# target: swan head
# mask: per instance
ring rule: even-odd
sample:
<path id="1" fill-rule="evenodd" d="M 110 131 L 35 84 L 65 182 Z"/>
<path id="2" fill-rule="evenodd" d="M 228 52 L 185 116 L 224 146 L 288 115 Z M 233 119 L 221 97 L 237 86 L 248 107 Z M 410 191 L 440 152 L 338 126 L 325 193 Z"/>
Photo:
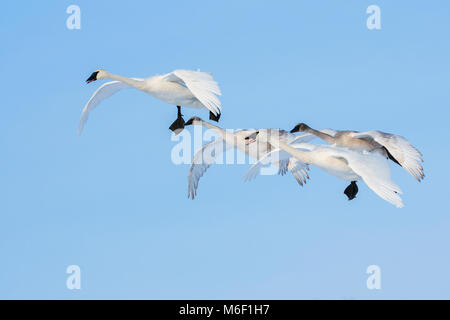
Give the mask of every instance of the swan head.
<path id="1" fill-rule="evenodd" d="M 185 126 L 192 125 L 202 125 L 200 124 L 204 121 L 201 118 L 197 117 L 193 117 L 189 119 L 185 124 Z"/>
<path id="2" fill-rule="evenodd" d="M 254 142 L 263 143 L 268 143 L 274 146 L 274 147 L 278 147 L 279 146 L 280 138 L 280 130 L 276 129 L 260 129 L 249 135 L 245 138 L 246 142 L 246 144 L 249 144 Z"/>
<path id="3" fill-rule="evenodd" d="M 249 145 L 255 142 L 256 142 L 257 137 L 259 133 L 259 131 L 257 130 L 253 130 L 251 134 L 246 130 L 248 132 L 243 132 L 241 133 L 246 135 L 243 137 L 245 142 L 245 145 Z M 242 132 L 237 132 L 238 135 L 242 134 L 240 133 Z M 242 139 L 242 136 L 241 137 Z"/>
<path id="4" fill-rule="evenodd" d="M 259 131 L 254 131 L 254 132 L 249 135 L 248 135 L 244 138 L 246 146 L 247 145 L 248 145 L 256 141 L 257 137 L 259 133 Z"/>
<path id="5" fill-rule="evenodd" d="M 306 131 L 311 128 L 310 127 L 304 123 L 300 123 L 296 125 L 290 132 L 291 133 L 302 132 Z"/>
<path id="6" fill-rule="evenodd" d="M 99 70 L 94 71 L 86 81 L 88 83 L 90 83 L 97 80 L 102 80 L 107 78 L 108 76 L 108 72 L 102 69 L 97 69 Z"/>

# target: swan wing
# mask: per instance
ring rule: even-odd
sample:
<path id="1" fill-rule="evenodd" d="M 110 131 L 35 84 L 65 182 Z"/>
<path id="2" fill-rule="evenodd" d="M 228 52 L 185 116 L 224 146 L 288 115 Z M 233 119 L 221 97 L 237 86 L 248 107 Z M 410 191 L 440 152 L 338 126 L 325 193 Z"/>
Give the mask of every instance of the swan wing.
<path id="1" fill-rule="evenodd" d="M 299 184 L 301 186 L 307 182 L 307 179 L 310 179 L 308 172 L 309 170 L 309 166 L 303 162 L 298 160 L 293 157 L 292 156 L 289 160 L 288 169 Z"/>
<path id="2" fill-rule="evenodd" d="M 247 172 L 244 177 L 244 181 L 250 181 L 256 178 L 260 171 L 261 167 L 271 164 L 278 164 L 280 168 L 279 169 L 278 174 L 285 175 L 288 171 L 292 173 L 294 177 L 300 185 L 303 185 L 309 177 L 306 170 L 309 170 L 308 166 L 302 162 L 293 158 L 289 153 L 281 149 L 275 149 L 261 157 L 255 164 L 253 164 Z"/>
<path id="3" fill-rule="evenodd" d="M 420 182 L 424 177 L 423 168 L 421 164 L 423 161 L 421 152 L 417 149 L 405 138 L 401 136 L 377 131 L 366 131 L 368 132 L 352 133 L 353 137 L 360 138 L 369 137 L 373 139 L 378 143 L 387 149 L 394 159 L 411 175 Z"/>
<path id="4" fill-rule="evenodd" d="M 197 194 L 198 183 L 200 179 L 206 171 L 215 161 L 218 155 L 224 152 L 224 150 L 232 147 L 222 139 L 219 138 L 211 142 L 202 146 L 195 154 L 192 160 L 188 175 L 188 198 L 194 199 Z"/>
<path id="5" fill-rule="evenodd" d="M 188 88 L 191 92 L 203 105 L 206 108 L 210 111 L 215 115 L 220 114 L 221 106 L 221 102 L 217 96 L 221 96 L 221 91 L 217 83 L 213 78 L 211 74 L 205 72 L 186 70 L 176 70 L 168 74 L 168 78 L 177 82 Z"/>
<path id="6" fill-rule="evenodd" d="M 84 107 L 82 111 L 81 117 L 78 128 L 78 135 L 81 135 L 83 128 L 89 117 L 91 111 L 97 107 L 103 100 L 111 96 L 122 89 L 129 88 L 130 86 L 122 82 L 118 81 L 112 81 L 103 84 L 96 90 Z M 135 80 L 139 81 L 143 81 L 143 79 L 133 78 Z"/>
<path id="7" fill-rule="evenodd" d="M 398 185 L 397 185 L 392 181 L 390 169 L 387 159 L 382 155 L 375 153 L 360 153 L 348 150 L 340 150 L 338 157 L 344 158 L 347 162 L 349 166 L 356 174 L 360 176 L 370 189 L 371 189 L 379 196 L 383 199 L 399 208 L 403 207 L 403 203 L 400 195 L 402 192 Z"/>
<path id="8" fill-rule="evenodd" d="M 316 136 L 310 133 L 303 133 L 297 136 L 290 142 L 291 144 L 305 142 L 309 142 L 317 138 Z"/>
<path id="9" fill-rule="evenodd" d="M 296 136 L 294 140 L 290 143 L 304 143 L 309 142 L 317 138 L 318 140 L 318 137 L 311 133 L 303 133 L 301 134 Z M 319 131 L 329 135 L 334 136 L 335 135 L 337 131 L 330 129 L 321 129 L 323 130 L 319 130 Z"/>
<path id="10" fill-rule="evenodd" d="M 289 159 L 285 159 L 287 160 L 280 160 L 278 163 L 279 168 L 278 173 L 278 175 L 282 175 L 283 177 L 289 170 Z"/>
<path id="11" fill-rule="evenodd" d="M 277 164 L 281 166 L 278 173 L 284 175 L 287 171 L 288 161 L 291 155 L 285 151 L 281 149 L 274 149 L 263 156 L 255 163 L 253 164 L 247 172 L 244 177 L 244 181 L 250 181 L 256 178 L 259 173 L 259 170 L 263 167 L 270 164 Z"/>

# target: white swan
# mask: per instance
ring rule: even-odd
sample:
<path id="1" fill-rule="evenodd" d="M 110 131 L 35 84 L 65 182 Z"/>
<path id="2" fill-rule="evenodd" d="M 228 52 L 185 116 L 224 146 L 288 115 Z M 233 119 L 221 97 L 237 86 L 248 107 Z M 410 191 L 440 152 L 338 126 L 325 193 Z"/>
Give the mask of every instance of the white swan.
<path id="1" fill-rule="evenodd" d="M 257 132 L 257 130 L 240 130 L 233 132 L 227 131 L 217 126 L 202 120 L 201 118 L 193 117 L 187 121 L 185 125 L 201 125 L 216 131 L 222 137 L 202 146 L 195 154 L 192 160 L 188 175 L 188 198 L 194 199 L 197 193 L 198 183 L 200 178 L 221 153 L 230 148 L 236 148 L 243 153 L 248 155 L 254 159 L 258 159 L 270 152 L 272 148 L 268 143 L 256 143 L 256 140 L 246 139 L 251 134 Z M 289 171 L 300 185 L 303 185 L 309 177 L 307 171 L 309 169 L 307 165 L 290 156 L 284 157 L 278 161 L 272 152 L 272 163 L 279 166 L 279 174 L 283 175 Z M 282 141 L 291 142 L 308 141 L 314 138 L 312 135 L 306 138 L 298 137 L 285 131 L 279 131 L 279 137 Z"/>
<path id="2" fill-rule="evenodd" d="M 316 130 L 303 123 L 299 123 L 290 131 L 291 133 L 300 132 L 300 131 L 310 133 L 322 139 L 329 144 L 360 151 L 362 150 L 379 152 L 383 154 L 394 162 L 401 166 L 419 182 L 424 178 L 423 168 L 421 164 L 423 161 L 421 152 L 414 147 L 406 138 L 398 135 L 376 131 L 356 132 L 358 131 L 337 131 L 331 130 L 327 133 Z"/>
<path id="3" fill-rule="evenodd" d="M 357 192 L 356 181 L 363 180 L 378 196 L 399 208 L 403 207 L 402 199 L 399 195 L 403 191 L 391 180 L 390 169 L 387 159 L 382 154 L 364 151 L 358 152 L 343 148 L 332 146 L 309 144 L 311 143 L 289 144 L 281 140 L 276 136 L 272 136 L 267 130 L 260 130 L 250 135 L 249 139 L 256 139 L 262 142 L 267 142 L 276 148 L 284 150 L 303 163 L 317 166 L 329 173 L 341 179 L 352 182 L 348 188 L 349 200 L 353 192 Z M 254 170 L 255 165 L 249 170 Z M 263 158 L 258 161 L 264 161 Z M 356 188 L 356 190 L 351 189 Z"/>
<path id="4" fill-rule="evenodd" d="M 91 111 L 98 106 L 101 101 L 109 97 L 121 89 L 132 87 L 145 92 L 154 97 L 170 104 L 177 106 L 178 111 L 177 118 L 169 128 L 178 134 L 184 127 L 185 123 L 181 113 L 181 106 L 199 109 L 206 109 L 210 111 L 210 120 L 218 121 L 221 114 L 221 102 L 217 96 L 221 94 L 220 88 L 210 73 L 186 70 L 176 70 L 170 73 L 150 77 L 145 79 L 137 78 L 129 78 L 112 74 L 104 70 L 100 69 L 92 73 L 86 81 L 88 83 L 98 80 L 111 79 L 115 80 L 104 84 L 96 90 L 83 109 L 78 129 L 78 134 L 80 135 Z"/>
<path id="5" fill-rule="evenodd" d="M 265 156 L 259 159 L 248 171 L 244 177 L 244 181 L 249 181 L 255 179 L 260 171 L 261 168 L 270 164 L 275 163 L 279 161 L 283 162 L 288 160 L 292 158 L 291 154 L 279 148 L 272 148 Z M 316 137 L 315 135 L 308 133 L 303 133 L 305 134 L 299 135 L 295 138 L 289 135 L 290 144 L 302 143 L 309 142 L 315 139 Z M 322 129 L 321 132 L 328 134 L 333 134 L 334 131 L 330 129 Z M 249 140 L 255 140 L 256 136 L 252 139 L 248 136 L 244 139 Z M 275 132 L 280 129 L 267 129 Z M 280 131 L 285 132 L 284 129 Z"/>

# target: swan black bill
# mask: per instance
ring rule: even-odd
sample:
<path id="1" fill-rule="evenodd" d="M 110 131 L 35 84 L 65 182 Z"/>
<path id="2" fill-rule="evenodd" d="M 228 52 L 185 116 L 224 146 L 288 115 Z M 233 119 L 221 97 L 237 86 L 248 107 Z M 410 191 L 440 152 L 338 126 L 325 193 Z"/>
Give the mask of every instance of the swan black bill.
<path id="1" fill-rule="evenodd" d="M 98 71 L 95 71 L 95 73 L 94 71 L 86 81 L 86 83 L 90 83 L 97 80 Z"/>
<path id="2" fill-rule="evenodd" d="M 243 139 L 248 140 L 256 140 L 257 136 L 259 133 L 259 131 L 256 131 Z"/>
<path id="3" fill-rule="evenodd" d="M 290 132 L 291 133 L 303 132 L 307 130 L 310 127 L 308 126 L 304 123 L 300 123 L 296 125 Z"/>
<path id="4" fill-rule="evenodd" d="M 345 189 L 344 193 L 348 198 L 348 200 L 353 200 L 356 196 L 358 192 L 358 187 L 356 183 L 356 181 L 352 181 L 349 186 Z"/>
<path id="5" fill-rule="evenodd" d="M 294 133 L 299 132 L 299 125 L 296 125 L 290 132 L 290 133 Z"/>

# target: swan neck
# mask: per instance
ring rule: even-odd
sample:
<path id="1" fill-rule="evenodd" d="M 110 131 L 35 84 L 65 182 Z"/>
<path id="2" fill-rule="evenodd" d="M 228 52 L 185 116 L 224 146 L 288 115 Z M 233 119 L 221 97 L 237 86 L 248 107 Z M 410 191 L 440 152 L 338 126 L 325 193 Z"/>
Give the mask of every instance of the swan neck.
<path id="1" fill-rule="evenodd" d="M 137 89 L 141 90 L 142 88 L 142 81 L 138 81 L 133 79 L 118 75 L 113 74 L 109 74 L 109 78 L 115 80 L 116 80 L 129 85 Z"/>
<path id="2" fill-rule="evenodd" d="M 202 120 L 201 123 L 202 125 L 219 133 L 223 140 L 224 140 L 228 143 L 233 144 L 235 143 L 235 134 L 220 127 L 210 123 Z"/>
<path id="3" fill-rule="evenodd" d="M 305 152 L 297 149 L 281 141 L 277 141 L 277 146 L 275 147 L 278 147 L 284 150 L 289 153 L 294 157 L 303 162 L 307 164 L 312 164 L 313 160 L 313 157 L 312 157 L 310 152 Z"/>
<path id="4" fill-rule="evenodd" d="M 334 144 L 335 142 L 335 138 L 332 136 L 317 130 L 310 128 L 309 129 L 308 127 L 307 132 L 312 134 L 320 138 L 329 144 Z"/>
<path id="5" fill-rule="evenodd" d="M 202 125 L 210 129 L 214 130 L 218 132 L 223 136 L 226 132 L 225 130 L 215 125 L 205 121 L 201 121 Z"/>

